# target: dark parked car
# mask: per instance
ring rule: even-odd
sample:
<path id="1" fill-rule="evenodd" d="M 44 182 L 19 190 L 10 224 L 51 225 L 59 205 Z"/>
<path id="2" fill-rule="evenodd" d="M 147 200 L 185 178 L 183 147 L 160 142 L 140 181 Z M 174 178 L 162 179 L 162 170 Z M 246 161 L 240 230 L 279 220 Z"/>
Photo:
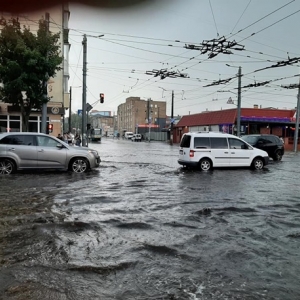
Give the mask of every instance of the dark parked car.
<path id="1" fill-rule="evenodd" d="M 276 161 L 280 161 L 281 160 L 283 155 L 284 155 L 284 145 L 282 141 L 278 136 L 270 134 L 253 134 L 251 135 L 246 135 L 241 137 L 241 138 L 254 147 L 261 149 L 267 152 L 269 156 L 270 157 L 274 160 Z"/>

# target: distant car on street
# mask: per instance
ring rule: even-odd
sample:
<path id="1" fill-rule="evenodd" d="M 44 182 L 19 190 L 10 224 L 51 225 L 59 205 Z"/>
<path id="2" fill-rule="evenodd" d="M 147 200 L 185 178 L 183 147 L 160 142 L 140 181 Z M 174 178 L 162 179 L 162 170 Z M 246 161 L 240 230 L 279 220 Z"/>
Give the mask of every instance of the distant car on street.
<path id="1" fill-rule="evenodd" d="M 127 139 L 131 139 L 134 133 L 132 132 L 125 132 L 124 136 L 126 140 Z"/>
<path id="2" fill-rule="evenodd" d="M 241 137 L 241 138 L 254 147 L 263 150 L 267 152 L 269 156 L 270 157 L 275 161 L 280 161 L 282 158 L 284 154 L 285 149 L 284 148 L 284 144 L 280 138 L 278 136 L 270 134 L 251 134 L 249 135 L 245 135 Z"/>
<path id="3" fill-rule="evenodd" d="M 0 133 L 0 174 L 10 174 L 18 170 L 39 169 L 54 169 L 69 170 L 78 173 L 86 172 L 91 169 L 98 167 L 101 161 L 100 157 L 97 151 L 89 148 L 72 146 L 55 137 L 40 133 L 18 132 L 11 133 Z"/>
<path id="4" fill-rule="evenodd" d="M 133 134 L 132 138 L 130 139 L 134 142 L 141 142 L 142 138 L 141 134 Z"/>

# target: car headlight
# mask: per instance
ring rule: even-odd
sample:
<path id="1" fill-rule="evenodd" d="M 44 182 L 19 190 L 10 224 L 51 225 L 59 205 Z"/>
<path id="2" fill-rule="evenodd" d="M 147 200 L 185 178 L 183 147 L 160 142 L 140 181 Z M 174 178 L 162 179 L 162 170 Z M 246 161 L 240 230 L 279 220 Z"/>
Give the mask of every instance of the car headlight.
<path id="1" fill-rule="evenodd" d="M 91 153 L 94 154 L 95 157 L 98 157 L 99 155 L 97 151 L 95 150 L 87 150 Z"/>

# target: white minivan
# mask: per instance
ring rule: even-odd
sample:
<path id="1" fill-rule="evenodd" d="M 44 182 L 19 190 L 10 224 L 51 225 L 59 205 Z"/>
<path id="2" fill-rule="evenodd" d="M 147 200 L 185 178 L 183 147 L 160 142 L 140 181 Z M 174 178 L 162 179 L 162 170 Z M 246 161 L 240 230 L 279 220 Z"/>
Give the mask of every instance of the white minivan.
<path id="1" fill-rule="evenodd" d="M 208 171 L 214 167 L 252 167 L 255 169 L 261 169 L 268 164 L 269 158 L 267 152 L 253 147 L 241 139 L 233 135 L 219 132 L 191 132 L 183 134 L 179 148 L 179 155 L 178 164 L 188 167 L 194 167 L 199 168 L 204 171 Z"/>

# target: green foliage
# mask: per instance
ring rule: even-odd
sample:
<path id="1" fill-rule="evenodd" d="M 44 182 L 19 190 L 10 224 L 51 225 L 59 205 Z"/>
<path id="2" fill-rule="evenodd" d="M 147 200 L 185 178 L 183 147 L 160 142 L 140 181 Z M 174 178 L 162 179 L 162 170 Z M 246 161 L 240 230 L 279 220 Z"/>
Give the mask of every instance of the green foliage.
<path id="1" fill-rule="evenodd" d="M 7 20 L 2 18 L 0 21 L 1 30 L 0 35 L 0 82 L 4 85 L 0 87 L 0 99 L 5 102 L 20 107 L 23 118 L 26 123 L 33 108 L 40 109 L 42 104 L 50 100 L 45 97 L 46 91 L 46 84 L 49 78 L 55 76 L 57 71 L 61 70 L 61 64 L 63 60 L 60 51 L 59 39 L 60 35 L 59 33 L 54 34 L 48 31 L 47 23 L 44 19 L 39 21 L 39 28 L 36 34 L 32 33 L 29 27 L 23 26 L 22 29 L 19 20 L 14 18 Z M 26 90 L 27 99 L 23 99 L 21 92 Z M 24 130 L 25 132 L 28 126 L 23 121 Z"/>

